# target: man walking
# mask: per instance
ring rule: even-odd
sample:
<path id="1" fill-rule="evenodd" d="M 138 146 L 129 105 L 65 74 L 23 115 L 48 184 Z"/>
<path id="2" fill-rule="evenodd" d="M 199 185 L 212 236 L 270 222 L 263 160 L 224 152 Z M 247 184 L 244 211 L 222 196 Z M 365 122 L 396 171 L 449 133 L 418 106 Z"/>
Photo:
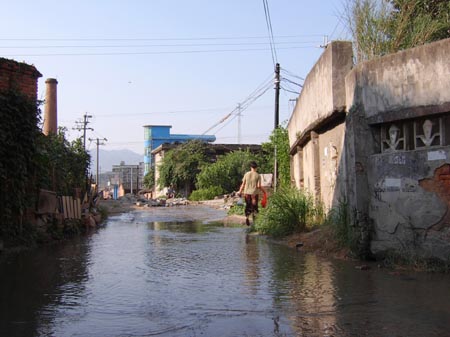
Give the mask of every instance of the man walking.
<path id="1" fill-rule="evenodd" d="M 261 184 L 261 178 L 257 170 L 257 164 L 253 160 L 250 164 L 250 171 L 246 172 L 243 178 L 238 194 L 240 195 L 244 192 L 245 206 L 246 225 L 249 226 L 250 224 L 249 217 L 251 213 L 253 216 L 258 212 L 258 190 L 260 190 L 264 193 L 266 193 L 264 189 Z"/>

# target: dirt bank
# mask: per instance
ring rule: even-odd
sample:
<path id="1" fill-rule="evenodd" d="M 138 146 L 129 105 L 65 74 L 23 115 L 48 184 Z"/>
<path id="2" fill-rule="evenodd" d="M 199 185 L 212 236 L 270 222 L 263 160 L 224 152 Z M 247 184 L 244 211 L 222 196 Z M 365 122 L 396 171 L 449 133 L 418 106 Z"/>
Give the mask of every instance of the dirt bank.
<path id="1" fill-rule="evenodd" d="M 307 252 L 312 252 L 320 256 L 327 257 L 331 257 L 341 259 L 350 259 L 350 251 L 346 248 L 341 248 L 336 241 L 330 228 L 325 227 L 317 229 L 304 233 L 296 233 L 287 237 L 277 241 L 287 244 L 291 248 Z"/>

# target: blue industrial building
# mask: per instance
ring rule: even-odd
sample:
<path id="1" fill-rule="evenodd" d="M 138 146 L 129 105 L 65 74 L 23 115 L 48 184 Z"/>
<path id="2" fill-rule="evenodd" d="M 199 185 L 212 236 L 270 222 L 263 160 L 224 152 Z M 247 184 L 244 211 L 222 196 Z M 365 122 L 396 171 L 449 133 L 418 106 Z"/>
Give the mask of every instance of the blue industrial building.
<path id="1" fill-rule="evenodd" d="M 206 142 L 214 142 L 217 138 L 213 135 L 197 135 L 175 134 L 170 134 L 170 130 L 172 126 L 168 125 L 144 125 L 144 145 L 145 149 L 144 154 L 144 164 L 145 170 L 144 174 L 148 173 L 153 164 L 152 151 L 162 144 L 167 144 L 182 143 L 191 140 L 202 140 Z"/>

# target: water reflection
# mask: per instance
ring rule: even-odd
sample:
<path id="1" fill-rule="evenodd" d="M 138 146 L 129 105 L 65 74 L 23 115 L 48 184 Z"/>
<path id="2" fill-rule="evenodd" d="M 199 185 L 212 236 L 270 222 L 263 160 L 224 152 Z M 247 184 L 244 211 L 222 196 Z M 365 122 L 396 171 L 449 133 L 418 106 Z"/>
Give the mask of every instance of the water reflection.
<path id="1" fill-rule="evenodd" d="M 409 274 L 397 275 L 373 267 L 367 271 L 356 270 L 353 263 L 323 259 L 272 243 L 261 237 L 246 234 L 243 227 L 230 228 L 208 220 L 221 218 L 222 213 L 200 208 L 190 209 L 184 217 L 183 208 L 174 210 L 163 209 L 132 213 L 111 218 L 105 227 L 84 238 L 60 245 L 3 258 L 0 262 L 0 336 L 9 336 L 215 336 L 446 336 L 450 330 L 449 275 Z"/>
<path id="2" fill-rule="evenodd" d="M 245 249 L 243 250 L 243 254 L 245 282 L 244 283 L 249 291 L 252 295 L 256 295 L 258 290 L 260 286 L 260 256 L 259 241 L 247 234 L 245 237 Z"/>
<path id="3" fill-rule="evenodd" d="M 65 245 L 57 245 L 36 250 L 23 252 L 15 256 L 3 256 L 0 262 L 0 336 L 29 336 L 31 331 L 37 331 L 37 335 L 47 335 L 47 325 L 51 323 L 52 318 L 55 314 L 53 308 L 58 307 L 62 310 L 75 304 L 88 280 L 89 245 L 79 245 L 80 242 L 76 240 Z"/>

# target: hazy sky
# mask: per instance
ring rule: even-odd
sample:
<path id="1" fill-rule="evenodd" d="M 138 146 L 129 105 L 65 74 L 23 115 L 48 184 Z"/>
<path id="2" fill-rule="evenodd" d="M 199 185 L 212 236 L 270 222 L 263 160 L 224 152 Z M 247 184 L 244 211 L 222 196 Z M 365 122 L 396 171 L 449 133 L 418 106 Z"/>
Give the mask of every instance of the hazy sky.
<path id="1" fill-rule="evenodd" d="M 177 1 L 163 0 L 86 0 L 72 1 L 54 0 L 28 1 L 20 0 L 10 1 L 0 0 L 0 57 L 33 64 L 44 76 L 39 80 L 38 97 L 44 99 L 46 78 L 58 79 L 58 125 L 68 127 L 70 140 L 83 134 L 73 129 L 86 112 L 93 116 L 89 125 L 95 130 L 88 132 L 88 138 L 108 138 L 104 150 L 127 148 L 143 154 L 143 125 L 172 125 L 171 133 L 184 134 L 202 134 L 216 124 L 207 134 L 216 134 L 217 143 L 238 143 L 239 121 L 241 126 L 241 143 L 259 143 L 267 141 L 274 125 L 274 98 L 273 81 L 274 63 L 269 43 L 263 0 L 228 0 L 224 1 L 204 0 Z M 341 18 L 343 10 L 343 0 L 296 1 L 292 0 L 269 0 L 268 4 L 276 50 L 276 59 L 281 65 L 283 78 L 280 99 L 280 123 L 289 118 L 293 108 L 292 100 L 298 96 L 288 91 L 298 91 L 302 81 L 323 51 L 320 47 L 326 34 L 329 40 L 346 39 L 348 35 Z M 239 103 L 243 103 L 242 117 L 238 118 L 235 110 Z M 232 112 L 231 116 L 222 123 L 218 122 Z"/>

